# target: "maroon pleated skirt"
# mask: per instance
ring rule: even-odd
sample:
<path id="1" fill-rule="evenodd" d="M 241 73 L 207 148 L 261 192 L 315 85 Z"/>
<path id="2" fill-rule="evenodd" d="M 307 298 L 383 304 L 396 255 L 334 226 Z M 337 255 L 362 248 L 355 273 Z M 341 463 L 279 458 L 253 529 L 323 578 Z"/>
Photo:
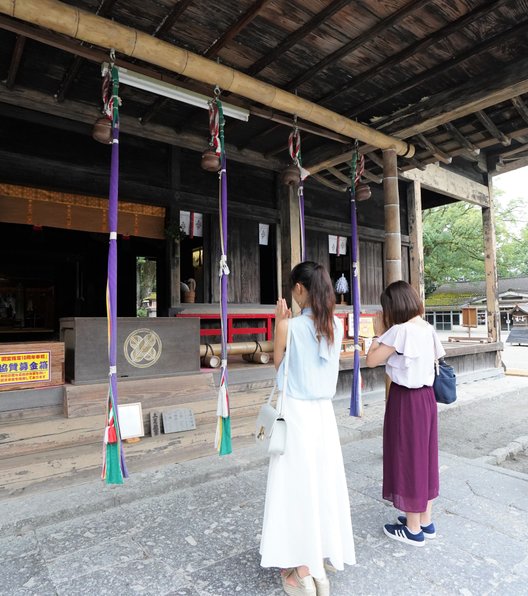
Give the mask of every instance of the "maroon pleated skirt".
<path id="1" fill-rule="evenodd" d="M 420 513 L 426 510 L 427 502 L 437 497 L 439 492 L 438 439 L 437 406 L 432 387 L 425 386 L 417 389 L 411 389 L 391 382 L 385 415 L 383 437 L 383 498 L 393 502 L 395 507 L 404 512 Z"/>

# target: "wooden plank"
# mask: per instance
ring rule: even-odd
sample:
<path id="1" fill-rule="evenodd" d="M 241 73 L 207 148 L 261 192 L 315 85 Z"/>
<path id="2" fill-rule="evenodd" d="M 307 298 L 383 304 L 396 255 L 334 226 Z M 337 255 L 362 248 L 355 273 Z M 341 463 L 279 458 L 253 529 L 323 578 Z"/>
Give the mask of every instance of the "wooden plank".
<path id="1" fill-rule="evenodd" d="M 76 446 L 101 443 L 103 434 L 105 415 L 103 411 L 99 416 L 89 416 L 72 419 L 57 419 L 31 423 L 15 426 L 7 427 L 0 442 L 0 459 L 5 459 L 33 453 L 42 453 Z M 231 419 L 236 425 L 241 420 L 249 419 L 256 420 L 257 415 L 260 408 L 267 398 L 269 389 L 259 393 L 255 392 L 243 400 L 237 399 L 231 405 Z M 202 428 L 215 425 L 217 420 L 216 401 L 212 399 L 180 405 L 181 407 L 193 409 L 194 415 L 197 427 L 196 432 L 200 433 Z M 151 410 L 147 407 L 143 412 L 145 432 L 150 434 L 150 425 L 149 414 Z M 162 412 L 173 408 L 156 408 L 152 411 Z"/>
<path id="2" fill-rule="evenodd" d="M 149 380 L 126 381 L 118 384 L 120 403 L 132 403 L 139 400 L 145 408 L 150 407 L 190 402 L 206 396 L 214 400 L 217 396 L 213 381 L 212 373 L 195 375 L 185 375 L 181 377 L 172 377 Z M 106 400 L 107 386 L 103 384 L 95 385 L 77 386 L 69 385 L 65 386 L 65 401 L 64 410 L 65 416 L 69 418 L 97 413 L 106 407 Z"/>
<path id="3" fill-rule="evenodd" d="M 57 405 L 55 406 L 50 406 L 30 408 L 0 412 L 0 422 L 5 425 L 17 423 L 23 420 L 28 421 L 38 419 L 54 418 L 63 414 L 63 405 Z"/>
<path id="4" fill-rule="evenodd" d="M 379 304 L 380 295 L 384 287 L 383 268 L 383 242 L 377 242 L 360 240 L 359 245 L 360 267 L 360 292 L 362 304 L 376 305 Z"/>
<path id="5" fill-rule="evenodd" d="M 509 146 L 511 143 L 511 138 L 501 132 L 492 120 L 486 113 L 484 110 L 479 110 L 474 114 L 487 130 L 491 136 L 501 142 L 505 146 Z"/>
<path id="6" fill-rule="evenodd" d="M 489 205 L 489 195 L 486 186 L 454 172 L 430 163 L 424 171 L 414 169 L 400 173 L 400 177 L 406 180 L 415 181 L 420 183 L 422 187 L 459 200 L 485 207 Z"/>
<path id="7" fill-rule="evenodd" d="M 206 51 L 203 55 L 210 58 L 216 56 L 220 50 L 237 36 L 258 14 L 262 9 L 270 0 L 256 0 L 237 21 L 230 26 Z"/>
<path id="8" fill-rule="evenodd" d="M 485 76 L 470 78 L 468 82 L 453 89 L 435 94 L 426 100 L 398 112 L 379 125 L 382 129 L 403 138 L 416 134 L 425 132 L 446 123 L 498 104 L 528 92 L 528 58 L 524 58 L 506 66 Z"/>
<path id="9" fill-rule="evenodd" d="M 257 74 L 268 65 L 284 54 L 287 50 L 296 44 L 332 16 L 338 12 L 344 7 L 349 4 L 350 0 L 333 0 L 328 6 L 314 16 L 298 29 L 289 35 L 270 52 L 264 55 L 245 71 L 251 76 Z"/>
<path id="10" fill-rule="evenodd" d="M 61 479 L 61 483 L 76 482 L 90 478 L 96 478 L 100 476 L 101 456 L 100 440 L 91 444 L 82 445 L 0 459 L 0 484 L 3 488 L 2 496 L 9 496 L 25 491 L 54 486 L 57 479 Z M 171 462 L 172 464 L 214 454 L 214 438 L 216 427 L 216 421 L 203 425 L 195 431 L 165 435 L 155 439 L 146 437 L 136 444 L 125 444 L 124 448 L 130 473 Z M 232 419 L 232 436 L 239 448 L 254 443 L 255 415 L 250 415 Z"/>
<path id="11" fill-rule="evenodd" d="M 419 75 L 415 75 L 378 97 L 371 98 L 355 108 L 349 113 L 349 117 L 356 117 L 366 111 L 370 111 L 375 107 L 383 104 L 393 98 L 399 96 L 420 85 L 422 85 L 431 79 L 444 74 L 456 66 L 460 65 L 472 57 L 487 51 L 502 44 L 509 43 L 518 36 L 520 38 L 526 35 L 528 28 L 527 22 L 523 21 L 515 26 L 484 41 L 478 44 L 470 46 L 470 49 L 432 68 L 429 68 Z"/>
<path id="12" fill-rule="evenodd" d="M 66 100 L 59 105 L 53 97 L 38 91 L 16 88 L 10 91 L 0 86 L 0 102 L 23 107 L 32 110 L 94 125 L 94 112 L 93 107 L 82 103 Z M 121 113 L 120 119 L 123 129 L 133 136 L 146 138 L 175 146 L 186 148 L 194 151 L 203 152 L 204 146 L 203 136 L 189 132 L 175 131 L 172 127 L 154 123 L 142 124 L 134 117 Z M 269 170 L 280 170 L 284 166 L 281 160 L 266 158 L 258 152 L 248 149 L 240 150 L 233 145 L 226 144 L 226 150 L 232 160 L 250 164 Z"/>
<path id="13" fill-rule="evenodd" d="M 7 89 L 12 89 L 14 86 L 16 78 L 22 57 L 24 51 L 26 40 L 27 38 L 21 35 L 17 35 L 15 46 L 13 52 L 5 85 Z"/>
<path id="14" fill-rule="evenodd" d="M 396 138 L 385 135 L 376 130 L 293 94 L 249 76 L 227 66 L 222 65 L 172 44 L 155 39 L 147 33 L 120 24 L 54 0 L 17 0 L 16 8 L 7 0 L 0 0 L 0 12 L 31 23 L 91 44 L 113 49 L 137 60 L 146 62 L 206 84 L 218 85 L 223 90 L 287 113 L 294 114 L 317 125 L 382 148 L 393 148 L 401 155 L 414 155 L 414 148 Z"/>
<path id="15" fill-rule="evenodd" d="M 425 52 L 434 45 L 445 40 L 455 33 L 462 30 L 467 26 L 485 16 L 492 11 L 496 11 L 504 5 L 509 3 L 512 0 L 492 0 L 483 5 L 478 7 L 443 27 L 410 45 L 403 50 L 394 54 L 388 59 L 359 74 L 351 79 L 344 85 L 320 98 L 318 102 L 325 102 L 336 97 L 341 94 L 351 91 L 366 81 L 372 80 L 385 70 L 393 68 L 407 60 L 420 54 Z"/>
<path id="16" fill-rule="evenodd" d="M 284 88 L 289 90 L 295 89 L 316 75 L 320 71 L 361 47 L 366 43 L 376 37 L 413 12 L 427 4 L 429 0 L 412 0 L 379 21 L 372 27 L 364 31 L 353 39 L 335 51 L 331 53 L 311 67 L 287 83 Z"/>

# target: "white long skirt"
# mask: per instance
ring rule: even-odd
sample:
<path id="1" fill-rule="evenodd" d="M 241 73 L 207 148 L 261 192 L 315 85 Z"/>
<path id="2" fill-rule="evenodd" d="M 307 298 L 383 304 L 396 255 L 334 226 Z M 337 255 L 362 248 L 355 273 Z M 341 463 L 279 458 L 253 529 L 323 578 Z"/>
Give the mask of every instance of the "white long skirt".
<path id="1" fill-rule="evenodd" d="M 342 570 L 345 563 L 352 565 L 356 563 L 349 501 L 342 455 L 332 400 L 300 400 L 286 397 L 283 409 L 284 417 L 287 423 L 287 437 L 285 453 L 281 456 L 272 456 L 270 460 L 260 552 L 262 556 L 261 566 L 287 568 L 307 565 L 315 578 L 324 576 L 323 559 L 328 558 L 336 569 Z"/>

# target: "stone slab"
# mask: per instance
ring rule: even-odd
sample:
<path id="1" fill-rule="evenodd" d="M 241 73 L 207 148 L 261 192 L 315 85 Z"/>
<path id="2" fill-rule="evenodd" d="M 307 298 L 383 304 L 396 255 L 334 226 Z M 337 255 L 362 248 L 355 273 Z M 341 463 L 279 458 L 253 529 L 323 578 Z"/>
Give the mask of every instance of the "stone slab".
<path id="1" fill-rule="evenodd" d="M 193 411 L 188 408 L 177 408 L 179 409 L 165 410 L 162 412 L 163 428 L 163 432 L 166 434 L 187 431 L 196 429 L 196 424 Z"/>

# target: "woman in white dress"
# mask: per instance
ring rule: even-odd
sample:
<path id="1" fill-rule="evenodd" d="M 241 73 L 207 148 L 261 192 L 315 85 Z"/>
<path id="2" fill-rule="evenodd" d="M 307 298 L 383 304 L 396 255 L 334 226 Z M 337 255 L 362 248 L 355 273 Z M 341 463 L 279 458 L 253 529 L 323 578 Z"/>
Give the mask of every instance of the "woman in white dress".
<path id="1" fill-rule="evenodd" d="M 334 315 L 335 296 L 330 278 L 323 266 L 313 262 L 302 262 L 291 271 L 292 296 L 303 312 L 293 319 L 284 299 L 277 301 L 274 353 L 274 359 L 278 372 L 278 384 L 281 389 L 288 326 L 291 326 L 289 372 L 283 400 L 283 414 L 287 424 L 287 436 L 285 454 L 271 457 L 269 470 L 260 553 L 262 567 L 280 567 L 284 592 L 292 596 L 329 596 L 329 582 L 325 572 L 324 560 L 328 559 L 335 569 L 342 570 L 345 564 L 356 564 L 348 493 L 338 432 L 332 402 L 336 391 L 343 326 Z"/>

